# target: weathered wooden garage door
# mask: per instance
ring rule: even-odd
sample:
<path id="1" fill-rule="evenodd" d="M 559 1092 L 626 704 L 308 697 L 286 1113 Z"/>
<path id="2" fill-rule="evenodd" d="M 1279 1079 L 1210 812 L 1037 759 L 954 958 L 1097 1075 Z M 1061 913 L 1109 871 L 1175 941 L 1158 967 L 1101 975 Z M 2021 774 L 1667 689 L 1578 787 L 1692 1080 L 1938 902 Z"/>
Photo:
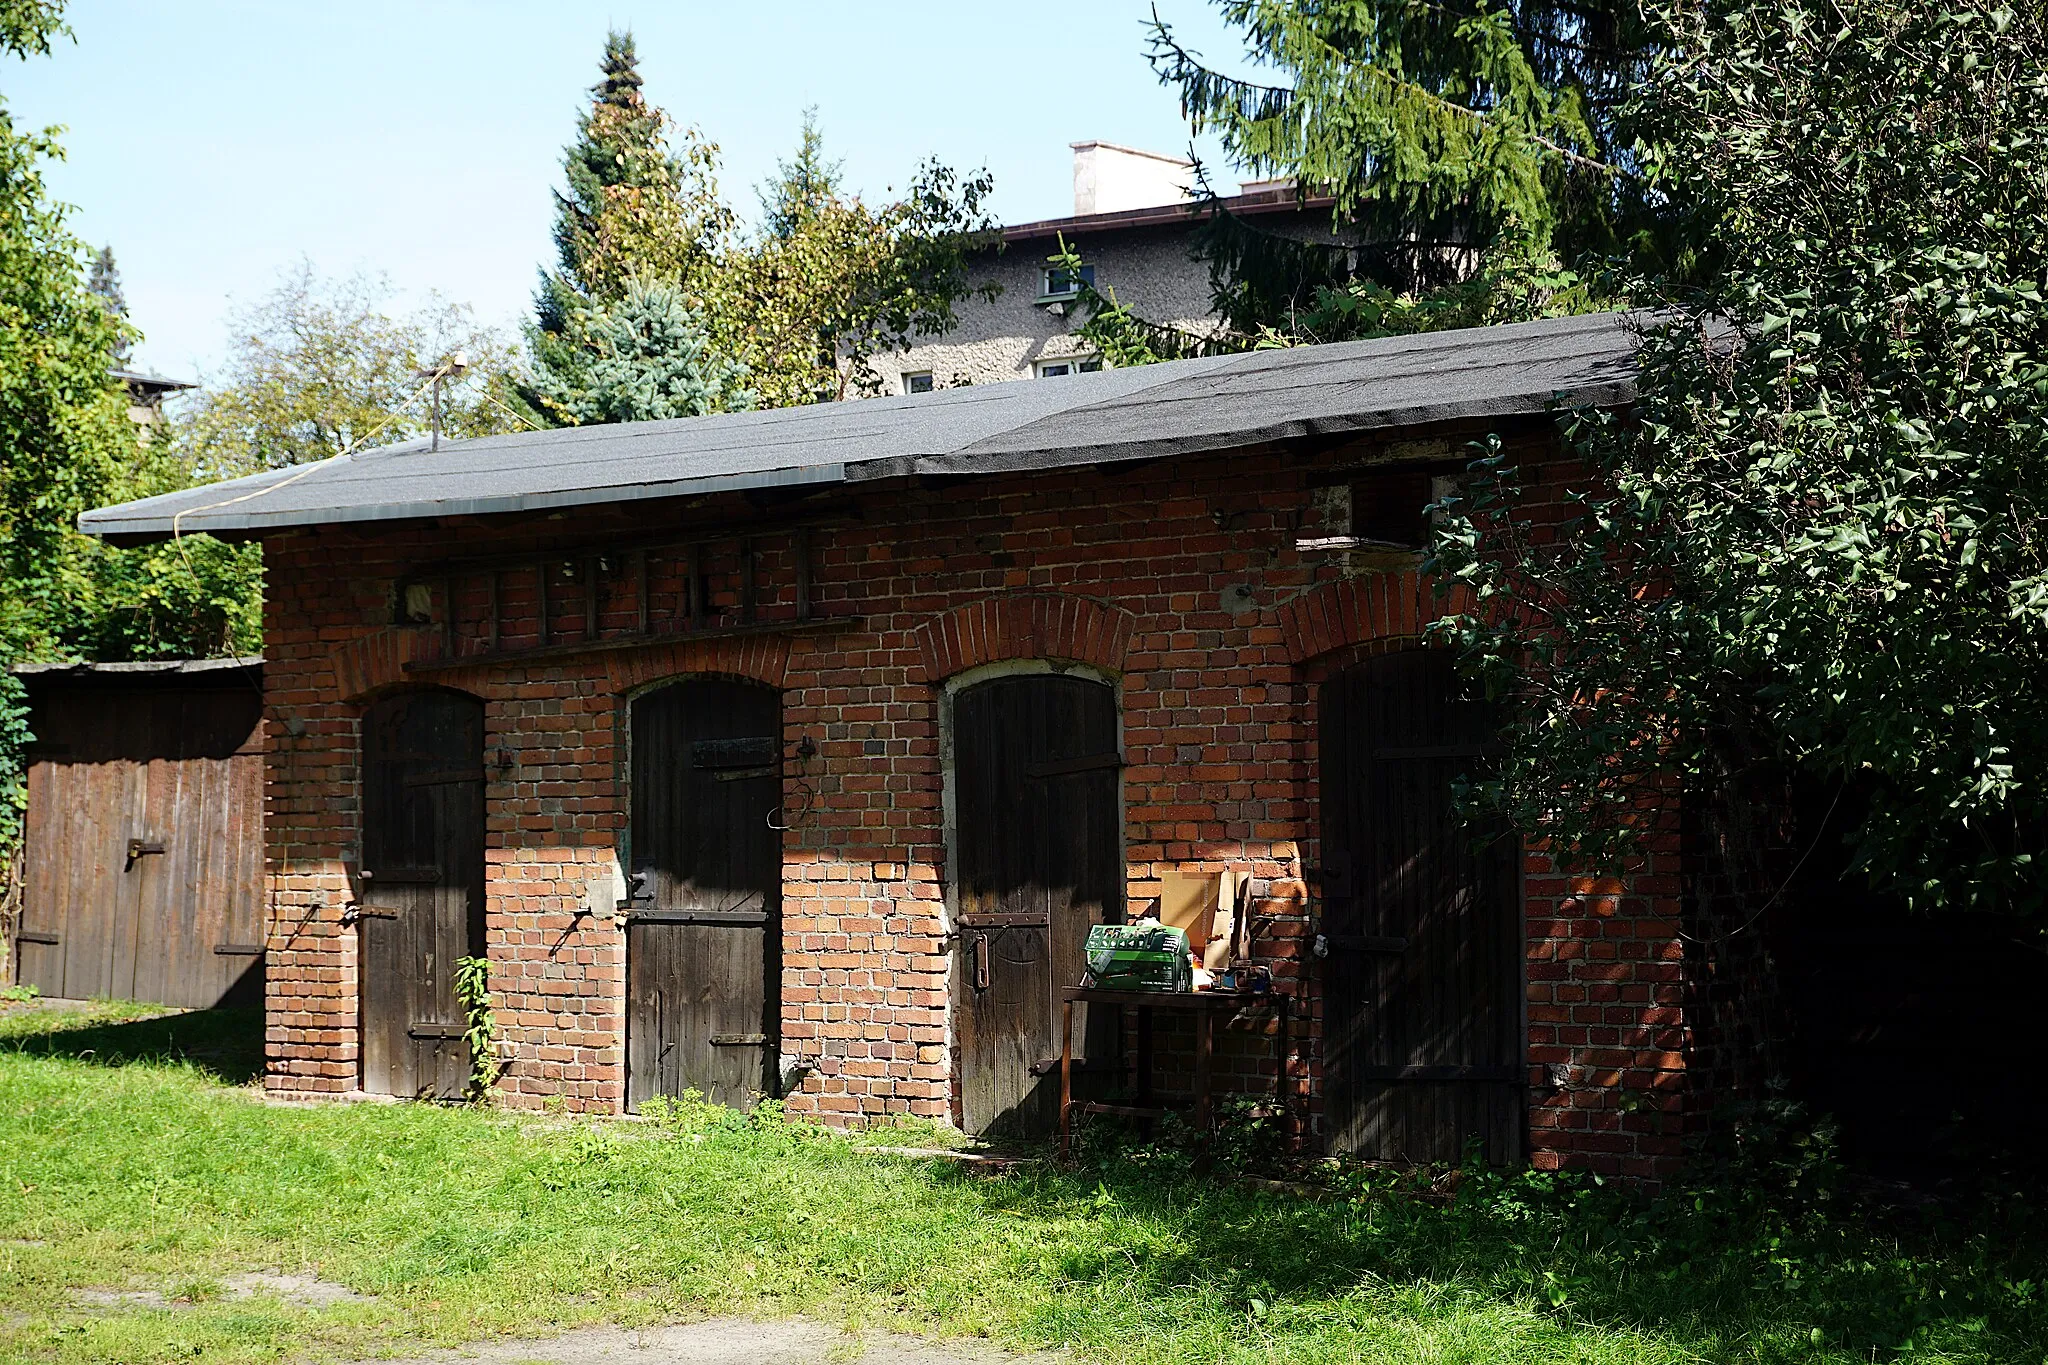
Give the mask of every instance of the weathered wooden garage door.
<path id="1" fill-rule="evenodd" d="M 1086 933 L 1092 924 L 1121 918 L 1124 899 L 1119 770 L 1121 765 L 1115 692 L 1107 685 L 1073 676 L 1031 674 L 993 679 L 964 689 L 953 702 L 956 955 L 952 991 L 964 1127 L 970 1132 L 1044 1133 L 1056 1124 L 1058 1076 L 1043 1065 L 1058 1056 L 1058 992 L 1081 981 Z"/>
<path id="2" fill-rule="evenodd" d="M 780 806 L 781 703 L 778 693 L 761 685 L 694 679 L 641 695 L 631 706 L 630 856 L 634 889 L 627 936 L 627 1106 L 636 1111 L 646 1099 L 696 1090 L 715 1102 L 745 1108 L 773 1090 L 777 1043 L 781 834 L 770 822 Z"/>
<path id="3" fill-rule="evenodd" d="M 254 685 L 214 690 L 90 687 L 34 696 L 34 724 L 38 739 L 29 767 L 18 979 L 50 996 L 127 998 L 191 1007 L 260 1002 L 263 943 L 261 698 Z"/>
<path id="4" fill-rule="evenodd" d="M 484 854 L 485 828 L 482 702 L 453 692 L 423 691 L 393 695 L 374 704 L 363 719 L 362 900 L 359 924 L 363 1088 L 368 1092 L 426 1098 L 460 1098 L 470 1071 L 461 1009 L 452 987 L 456 961 L 484 952 Z"/>
<path id="5" fill-rule="evenodd" d="M 1525 1076 L 1521 1001 L 1523 990 L 1518 847 L 1506 834 L 1479 845 L 1453 812 L 1451 784 L 1489 744 L 1496 730 L 1487 706 L 1458 700 L 1451 662 L 1443 652 L 1417 650 L 1380 657 L 1339 675 L 1321 688 L 1321 785 L 1326 906 L 1326 1099 L 1331 1148 L 1390 1161 L 1450 1161 L 1476 1136 L 1492 1162 L 1514 1162 L 1521 1154 Z"/>

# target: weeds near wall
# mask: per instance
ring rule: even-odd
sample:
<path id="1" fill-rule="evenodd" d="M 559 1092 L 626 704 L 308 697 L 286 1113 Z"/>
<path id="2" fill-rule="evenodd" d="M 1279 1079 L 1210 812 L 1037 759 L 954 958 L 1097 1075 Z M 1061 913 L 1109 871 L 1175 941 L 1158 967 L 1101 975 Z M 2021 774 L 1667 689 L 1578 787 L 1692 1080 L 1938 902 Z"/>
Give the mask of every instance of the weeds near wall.
<path id="1" fill-rule="evenodd" d="M 462 957 L 455 964 L 454 990 L 465 1013 L 466 1026 L 464 1036 L 470 1060 L 468 1095 L 471 1102 L 480 1103 L 486 1100 L 503 1071 L 503 1063 L 498 1053 L 495 1020 L 489 988 L 489 959 L 482 957 Z"/>

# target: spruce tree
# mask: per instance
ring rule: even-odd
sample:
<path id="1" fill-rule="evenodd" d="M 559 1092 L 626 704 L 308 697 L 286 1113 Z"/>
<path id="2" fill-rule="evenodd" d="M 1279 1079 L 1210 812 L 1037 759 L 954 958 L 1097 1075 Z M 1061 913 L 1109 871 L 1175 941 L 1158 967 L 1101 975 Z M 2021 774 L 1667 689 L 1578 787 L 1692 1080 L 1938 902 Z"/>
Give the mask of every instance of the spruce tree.
<path id="1" fill-rule="evenodd" d="M 674 285 L 632 280 L 621 300 L 594 305 L 579 312 L 573 319 L 576 367 L 572 372 L 551 371 L 535 376 L 541 399 L 550 413 L 573 425 L 658 420 L 753 408 L 757 398 L 746 386 L 746 367 L 713 352 L 700 310 L 691 308 Z"/>
<path id="2" fill-rule="evenodd" d="M 110 245 L 103 246 L 94 258 L 89 274 L 88 291 L 99 299 L 112 317 L 124 323 L 128 318 L 128 307 Z M 133 342 L 124 330 L 114 345 L 113 356 L 116 363 L 124 366 L 130 361 Z"/>
<path id="3" fill-rule="evenodd" d="M 815 105 L 805 109 L 799 145 L 793 158 L 778 161 L 776 176 L 759 190 L 763 233 L 770 238 L 787 241 L 808 223 L 815 222 L 829 206 L 838 200 L 843 162 L 825 157 L 823 136 Z"/>
<path id="4" fill-rule="evenodd" d="M 732 215 L 719 199 L 714 176 L 716 148 L 688 130 L 681 155 L 671 149 L 669 116 L 644 98 L 632 35 L 613 31 L 607 38 L 590 104 L 578 120 L 578 138 L 564 151 L 564 188 L 556 192 L 556 269 L 543 273 L 535 300 L 536 320 L 527 328 L 535 382 L 515 385 L 513 398 L 529 419 L 543 424 L 570 420 L 556 399 L 586 371 L 592 357 L 576 353 L 593 330 L 578 323 L 579 314 L 622 301 L 632 280 L 673 283 L 694 295 L 732 227 Z"/>
<path id="5" fill-rule="evenodd" d="M 1151 57 L 1162 82 L 1176 89 L 1193 130 L 1217 134 L 1234 166 L 1261 177 L 1293 178 L 1301 194 L 1334 196 L 1334 247 L 1302 242 L 1217 211 L 1200 233 L 1199 253 L 1209 260 L 1225 319 L 1240 333 L 1298 330 L 1305 311 L 1326 331 L 1399 329 L 1427 324 L 1432 312 L 1355 306 L 1351 285 L 1409 295 L 1465 285 L 1504 259 L 1522 273 L 1601 262 L 1643 228 L 1646 204 L 1620 108 L 1656 51 L 1652 28 L 1634 5 L 1618 0 L 1512 0 L 1504 5 L 1365 0 L 1307 6 L 1285 0 L 1223 0 L 1222 9 L 1256 62 L 1276 74 L 1272 83 L 1224 76 L 1154 20 Z M 1464 303 L 1444 315 L 1470 314 Z"/>

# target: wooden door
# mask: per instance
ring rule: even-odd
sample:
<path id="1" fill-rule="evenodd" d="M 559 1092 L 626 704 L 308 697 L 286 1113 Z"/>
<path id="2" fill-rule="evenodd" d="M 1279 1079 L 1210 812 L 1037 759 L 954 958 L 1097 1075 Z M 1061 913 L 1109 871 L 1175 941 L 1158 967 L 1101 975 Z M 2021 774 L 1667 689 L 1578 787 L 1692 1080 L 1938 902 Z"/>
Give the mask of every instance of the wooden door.
<path id="1" fill-rule="evenodd" d="M 359 922 L 363 1087 L 367 1092 L 423 1098 L 461 1098 L 469 1072 L 464 1014 L 452 986 L 457 959 L 484 953 L 484 841 L 483 703 L 453 692 L 422 691 L 394 695 L 372 705 L 363 721 L 361 910 Z"/>
<path id="2" fill-rule="evenodd" d="M 1419 1163 L 1455 1161 L 1474 1137 L 1495 1164 L 1520 1159 L 1526 1074 L 1522 1019 L 1523 978 L 1518 844 L 1505 831 L 1479 838 L 1453 812 L 1452 784 L 1490 744 L 1497 730 L 1490 707 L 1460 700 L 1450 658 L 1440 651 L 1417 650 L 1375 658 L 1324 684 L 1320 694 L 1321 798 L 1325 892 L 1326 1106 L 1331 1147 L 1373 1159 Z"/>
<path id="3" fill-rule="evenodd" d="M 261 695 L 255 686 L 202 688 L 168 685 L 154 679 L 120 685 L 96 679 L 38 681 L 31 694 L 32 724 L 39 740 L 30 753 L 18 978 L 51 996 L 127 998 L 197 1008 L 260 1001 L 263 940 Z"/>
<path id="4" fill-rule="evenodd" d="M 972 1133 L 1045 1134 L 1057 1124 L 1058 1076 L 1047 1065 L 1060 1056 L 1058 991 L 1081 980 L 1086 933 L 1092 924 L 1121 919 L 1124 900 L 1117 704 L 1110 686 L 1074 676 L 1031 674 L 994 679 L 962 690 L 953 702 L 956 954 L 952 989 L 964 1129 Z"/>
<path id="5" fill-rule="evenodd" d="M 627 942 L 627 1099 L 634 1112 L 650 1097 L 697 1092 L 715 1102 L 746 1109 L 774 1090 L 777 1046 L 781 840 L 774 821 L 781 805 L 781 704 L 775 690 L 739 682 L 693 679 L 643 694 L 632 703 L 629 854 L 633 885 Z"/>

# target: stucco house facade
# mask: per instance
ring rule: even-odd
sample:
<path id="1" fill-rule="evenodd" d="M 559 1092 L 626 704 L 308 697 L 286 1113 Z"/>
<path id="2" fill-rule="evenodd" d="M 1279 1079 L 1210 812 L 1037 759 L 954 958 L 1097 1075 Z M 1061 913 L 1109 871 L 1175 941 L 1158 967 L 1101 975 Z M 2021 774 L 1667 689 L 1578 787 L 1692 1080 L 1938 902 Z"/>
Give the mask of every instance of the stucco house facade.
<path id="1" fill-rule="evenodd" d="M 955 329 L 872 361 L 881 393 L 900 394 L 1027 379 L 1059 378 L 1100 368 L 1101 359 L 1078 333 L 1073 284 L 1047 261 L 1063 243 L 1081 255 L 1093 284 L 1146 319 L 1201 334 L 1216 326 L 1209 267 L 1193 255 L 1193 233 L 1210 211 L 1191 199 L 1194 167 L 1184 160 L 1098 141 L 1074 143 L 1074 212 L 1067 216 L 1005 226 L 1000 248 L 970 261 L 971 278 L 1001 287 L 995 299 L 972 298 L 958 305 Z M 1328 198 L 1299 198 L 1290 182 L 1251 184 L 1224 200 L 1226 211 L 1286 235 L 1322 240 L 1331 236 Z"/>
<path id="2" fill-rule="evenodd" d="M 399 446 L 89 513 L 86 530 L 126 544 L 193 530 L 263 542 L 266 558 L 267 1088 L 280 1097 L 454 1094 L 466 1070 L 448 977 L 456 956 L 488 957 L 503 1047 L 502 1103 L 614 1113 L 686 1086 L 741 1104 L 767 1093 L 832 1123 L 918 1115 L 981 1131 L 1042 1126 L 1056 1008 L 1088 925 L 1142 915 L 1171 875 L 1229 873 L 1246 883 L 1247 955 L 1289 999 L 1298 1028 L 1280 1045 L 1256 1018 L 1218 1045 L 1225 1086 L 1283 1095 L 1307 1142 L 1391 1160 L 1452 1160 L 1474 1138 L 1495 1158 L 1659 1178 L 1706 1110 L 1713 1041 L 1688 992 L 1676 832 L 1626 879 L 1575 880 L 1508 834 L 1478 846 L 1451 819 L 1447 784 L 1484 738 L 1483 720 L 1422 628 L 1448 604 L 1389 533 L 1462 467 L 1464 442 L 1495 432 L 1521 453 L 1532 484 L 1561 499 L 1578 476 L 1556 438 L 1557 405 L 1627 403 L 1634 348 L 1621 320 L 1602 317 L 1195 361 L 801 409 Z M 1090 1021 L 1090 1084 L 1114 1090 L 1124 1058 Z"/>

